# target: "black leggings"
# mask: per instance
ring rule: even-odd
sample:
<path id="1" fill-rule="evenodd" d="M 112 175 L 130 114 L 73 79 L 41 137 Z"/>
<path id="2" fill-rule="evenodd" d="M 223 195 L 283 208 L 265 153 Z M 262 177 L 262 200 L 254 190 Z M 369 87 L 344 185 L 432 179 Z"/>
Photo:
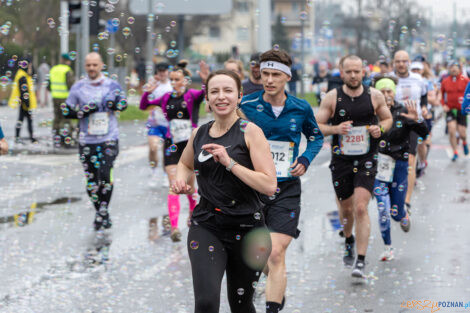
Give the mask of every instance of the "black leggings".
<path id="1" fill-rule="evenodd" d="M 98 144 L 91 144 L 79 145 L 79 150 L 80 160 L 84 168 L 87 181 L 87 192 L 97 212 L 104 217 L 108 215 L 108 207 L 111 197 L 113 189 L 113 168 L 114 162 L 119 152 L 118 141 L 111 141 Z"/>
<path id="2" fill-rule="evenodd" d="M 19 115 L 18 120 L 16 126 L 16 138 L 19 138 L 24 118 L 26 117 L 28 124 L 28 129 L 30 136 L 31 140 L 33 137 L 33 131 L 32 116 L 30 112 L 31 111 L 24 110 L 21 104 L 19 106 Z"/>
<path id="3" fill-rule="evenodd" d="M 219 214 L 202 223 L 193 222 L 189 230 L 187 244 L 192 270 L 193 284 L 195 299 L 195 313 L 219 313 L 221 284 L 225 271 L 227 276 L 227 291 L 229 304 L 232 313 L 256 313 L 252 300 L 257 282 L 271 252 L 271 241 L 269 232 L 265 226 L 262 217 L 258 212 L 257 219 L 252 216 L 230 217 Z M 252 225 L 247 230 L 246 225 Z"/>

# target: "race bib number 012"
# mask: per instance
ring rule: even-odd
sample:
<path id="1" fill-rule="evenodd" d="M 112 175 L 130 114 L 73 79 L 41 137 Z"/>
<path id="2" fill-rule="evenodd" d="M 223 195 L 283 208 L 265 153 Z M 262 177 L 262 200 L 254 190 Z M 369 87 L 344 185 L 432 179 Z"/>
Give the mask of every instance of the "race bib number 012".
<path id="1" fill-rule="evenodd" d="M 368 126 L 359 126 L 355 127 L 352 127 L 350 131 L 347 135 L 340 135 L 340 144 L 341 154 L 346 155 L 361 155 L 365 154 L 369 152 L 370 144 L 370 138 L 368 130 Z"/>
<path id="2" fill-rule="evenodd" d="M 396 161 L 390 156 L 383 154 L 379 153 L 378 158 L 378 165 L 377 170 L 376 179 L 385 182 L 392 182 L 393 180 Z"/>
<path id="3" fill-rule="evenodd" d="M 88 130 L 88 134 L 93 135 L 105 135 L 108 133 L 109 129 L 109 113 L 107 112 L 98 112 L 91 114 L 89 117 Z"/>
<path id="4" fill-rule="evenodd" d="M 172 136 L 173 142 L 173 143 L 177 143 L 189 140 L 190 137 L 192 132 L 192 124 L 190 120 L 182 119 L 175 119 L 170 121 L 170 131 Z"/>
<path id="5" fill-rule="evenodd" d="M 268 140 L 270 146 L 271 152 L 276 169 L 276 177 L 291 177 L 290 171 L 290 167 L 293 162 L 294 142 L 290 142 L 274 141 Z"/>

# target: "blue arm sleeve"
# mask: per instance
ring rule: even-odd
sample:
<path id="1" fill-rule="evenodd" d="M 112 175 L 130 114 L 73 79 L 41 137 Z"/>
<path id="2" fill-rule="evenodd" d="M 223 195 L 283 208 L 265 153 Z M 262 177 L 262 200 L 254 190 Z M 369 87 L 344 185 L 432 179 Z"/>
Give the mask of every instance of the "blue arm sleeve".
<path id="1" fill-rule="evenodd" d="M 468 83 L 464 94 L 464 100 L 462 104 L 461 111 L 462 109 L 462 114 L 467 115 L 470 113 L 470 83 Z"/>
<path id="2" fill-rule="evenodd" d="M 322 147 L 324 138 L 316 121 L 312 108 L 308 105 L 306 112 L 306 118 L 302 126 L 302 133 L 306 136 L 307 140 L 307 145 L 306 149 L 302 155 L 298 158 L 298 162 L 299 162 L 305 165 L 302 159 L 305 158 L 308 162 L 308 166 L 319 152 Z"/>

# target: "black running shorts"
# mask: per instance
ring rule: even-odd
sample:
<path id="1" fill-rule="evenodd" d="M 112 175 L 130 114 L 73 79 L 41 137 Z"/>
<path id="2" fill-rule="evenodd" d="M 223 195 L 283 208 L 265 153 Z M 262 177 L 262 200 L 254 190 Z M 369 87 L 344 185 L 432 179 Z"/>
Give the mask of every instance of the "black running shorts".
<path id="1" fill-rule="evenodd" d="M 301 184 L 300 179 L 290 180 L 291 181 L 278 182 L 278 191 L 274 196 L 270 197 L 263 195 L 259 196 L 265 205 L 264 212 L 266 224 L 271 232 L 280 233 L 285 234 L 294 238 L 298 238 L 300 233 L 298 229 L 300 210 L 301 188 Z"/>
<path id="2" fill-rule="evenodd" d="M 455 110 L 450 110 L 450 111 L 446 113 L 446 121 L 447 123 L 454 120 L 457 121 L 457 124 L 462 126 L 467 127 L 467 115 L 463 115 L 461 111 L 462 110 L 457 110 L 453 109 Z"/>
<path id="3" fill-rule="evenodd" d="M 173 165 L 179 164 L 178 163 L 180 158 L 187 144 L 187 140 L 176 144 L 173 144 L 172 139 L 168 138 L 165 138 L 164 147 L 164 166 Z"/>
<path id="4" fill-rule="evenodd" d="M 357 159 L 348 159 L 337 157 L 333 155 L 332 160 L 329 166 L 332 174 L 332 180 L 336 195 L 339 200 L 345 200 L 352 196 L 356 187 L 362 187 L 369 191 L 372 195 L 375 180 L 375 176 L 377 172 L 377 162 L 373 154 L 370 154 Z"/>

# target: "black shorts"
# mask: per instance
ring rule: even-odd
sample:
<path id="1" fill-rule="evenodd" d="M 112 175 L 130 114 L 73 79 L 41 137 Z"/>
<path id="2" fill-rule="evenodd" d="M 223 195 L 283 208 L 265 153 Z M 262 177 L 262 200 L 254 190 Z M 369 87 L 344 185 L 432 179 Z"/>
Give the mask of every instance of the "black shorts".
<path id="1" fill-rule="evenodd" d="M 414 155 L 416 155 L 417 152 L 418 142 L 419 135 L 416 132 L 412 131 L 411 130 L 409 137 L 409 154 Z"/>
<path id="2" fill-rule="evenodd" d="M 300 210 L 301 188 L 301 184 L 300 179 L 290 180 L 291 181 L 278 182 L 278 191 L 274 196 L 270 197 L 264 195 L 260 195 L 261 201 L 265 204 L 264 209 L 266 224 L 271 232 L 280 233 L 285 234 L 294 238 L 298 238 L 300 233 L 298 229 Z"/>
<path id="3" fill-rule="evenodd" d="M 369 191 L 372 195 L 377 169 L 377 161 L 374 157 L 374 154 L 370 154 L 357 159 L 349 159 L 333 156 L 329 167 L 331 171 L 333 184 L 338 200 L 345 200 L 352 196 L 356 187 L 362 187 Z"/>
<path id="4" fill-rule="evenodd" d="M 172 138 L 165 138 L 164 147 L 164 166 L 173 165 L 179 164 L 178 163 L 180 158 L 187 144 L 187 141 L 179 142 L 181 143 L 173 144 Z"/>
<path id="5" fill-rule="evenodd" d="M 430 135 L 432 130 L 433 124 L 433 118 L 429 118 L 431 119 L 425 119 L 425 122 L 429 132 Z M 434 113 L 433 114 L 434 116 Z"/>
<path id="6" fill-rule="evenodd" d="M 467 115 L 463 115 L 461 111 L 462 110 L 459 110 L 453 109 L 446 113 L 446 121 L 447 123 L 451 121 L 456 120 L 458 125 L 460 125 L 466 127 L 467 127 Z"/>

